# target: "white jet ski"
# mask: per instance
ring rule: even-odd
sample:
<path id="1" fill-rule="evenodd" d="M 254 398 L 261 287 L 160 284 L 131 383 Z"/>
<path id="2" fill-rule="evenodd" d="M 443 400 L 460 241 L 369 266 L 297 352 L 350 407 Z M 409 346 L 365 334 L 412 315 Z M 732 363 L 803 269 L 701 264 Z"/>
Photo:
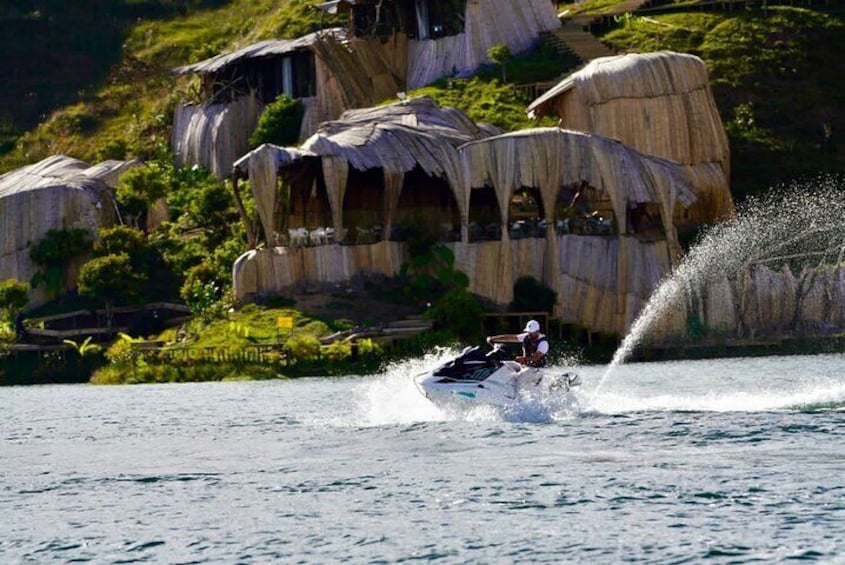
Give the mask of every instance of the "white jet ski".
<path id="1" fill-rule="evenodd" d="M 441 407 L 465 407 L 480 404 L 503 406 L 512 405 L 525 395 L 565 394 L 581 384 L 581 378 L 575 373 L 552 373 L 546 368 L 526 367 L 513 360 L 505 348 L 499 345 L 487 354 L 479 347 L 466 347 L 458 357 L 440 366 L 431 372 L 417 375 L 413 380 L 420 391 L 435 404 Z"/>

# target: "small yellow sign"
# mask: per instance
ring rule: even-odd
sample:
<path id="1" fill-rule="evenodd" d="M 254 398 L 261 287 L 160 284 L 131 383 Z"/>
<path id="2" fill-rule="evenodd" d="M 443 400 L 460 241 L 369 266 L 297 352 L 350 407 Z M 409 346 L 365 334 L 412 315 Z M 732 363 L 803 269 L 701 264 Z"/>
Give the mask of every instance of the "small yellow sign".
<path id="1" fill-rule="evenodd" d="M 293 329 L 294 325 L 294 321 L 293 317 L 277 317 L 277 327 L 280 329 Z"/>

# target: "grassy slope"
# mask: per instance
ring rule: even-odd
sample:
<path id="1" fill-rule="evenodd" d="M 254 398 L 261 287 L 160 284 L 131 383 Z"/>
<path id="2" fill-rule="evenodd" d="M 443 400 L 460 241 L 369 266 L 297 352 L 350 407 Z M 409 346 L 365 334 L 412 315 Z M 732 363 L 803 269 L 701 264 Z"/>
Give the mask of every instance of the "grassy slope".
<path id="1" fill-rule="evenodd" d="M 4 46 L 14 45 L 17 53 L 30 53 L 47 44 L 53 67 L 62 67 L 65 71 L 34 77 L 15 81 L 7 96 L 10 109 L 0 120 L 0 173 L 60 152 L 92 162 L 100 158 L 132 156 L 145 158 L 153 154 L 157 145 L 166 141 L 175 103 L 187 97 L 190 84 L 186 81 L 177 81 L 169 72 L 173 67 L 198 61 L 220 52 L 269 38 L 295 37 L 319 29 L 321 16 L 310 8 L 311 0 L 234 0 L 227 2 L 219 0 L 124 0 L 102 7 L 111 16 L 97 26 L 84 19 L 84 7 L 77 4 L 61 8 L 59 2 L 45 18 L 48 22 L 26 34 L 7 35 L 3 41 Z M 50 113 L 33 130 L 20 134 L 29 124 L 33 110 L 26 103 L 14 104 L 14 100 L 25 100 L 27 91 L 33 89 L 33 82 L 41 81 L 56 94 L 34 110 Z M 53 48 L 63 43 L 52 39 L 59 29 L 68 38 L 79 37 L 88 42 L 75 51 Z M 13 23 L 7 18 L 0 20 L 0 26 Z M 85 72 L 94 64 L 102 65 L 91 72 Z M 98 42 L 90 39 L 102 36 L 108 38 Z M 145 17 L 129 18 L 139 12 Z M 11 116 L 22 117 L 17 123 Z M 81 84 L 82 76 L 90 82 Z M 98 56 L 101 51 L 112 55 Z"/>
<path id="2" fill-rule="evenodd" d="M 696 12 L 625 18 L 622 26 L 604 35 L 603 40 L 623 51 L 647 51 L 665 49 L 694 53 L 704 59 L 709 68 L 715 97 L 731 140 L 732 154 L 732 190 L 739 198 L 762 191 L 773 185 L 825 171 L 845 171 L 845 146 L 835 147 L 836 136 L 845 129 L 845 55 L 841 38 L 845 28 L 841 15 L 785 6 L 771 7 L 765 14 L 756 10 L 702 13 Z M 826 127 L 833 137 L 825 139 Z"/>

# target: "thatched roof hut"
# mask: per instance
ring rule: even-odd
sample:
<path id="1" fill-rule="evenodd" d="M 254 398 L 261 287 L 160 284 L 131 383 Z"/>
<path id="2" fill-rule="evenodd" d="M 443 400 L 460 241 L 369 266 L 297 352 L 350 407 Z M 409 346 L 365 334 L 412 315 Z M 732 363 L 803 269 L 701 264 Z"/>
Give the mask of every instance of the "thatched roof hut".
<path id="1" fill-rule="evenodd" d="M 403 87 L 409 89 L 419 88 L 443 76 L 471 73 L 481 65 L 489 62 L 487 51 L 495 45 L 505 44 L 514 52 L 525 51 L 536 41 L 540 33 L 560 27 L 553 5 L 547 0 L 487 0 L 483 2 L 462 0 L 334 0 L 318 6 L 333 13 L 343 9 L 349 16 L 352 51 L 367 53 L 367 43 L 372 50 L 372 57 L 380 57 L 391 66 L 395 75 L 403 78 Z"/>
<path id="2" fill-rule="evenodd" d="M 232 162 L 248 150 L 248 138 L 254 130 L 264 106 L 283 94 L 301 101 L 305 109 L 299 139 L 305 139 L 313 133 L 320 122 L 337 118 L 349 105 L 331 70 L 315 52 L 315 46 L 322 41 L 343 41 L 346 32 L 336 28 L 313 33 L 296 39 L 263 41 L 233 52 L 221 54 L 198 63 L 173 69 L 176 74 L 198 74 L 201 80 L 200 104 L 180 104 L 175 111 L 172 145 L 180 164 L 200 164 L 222 179 L 230 173 Z"/>
<path id="3" fill-rule="evenodd" d="M 0 281 L 12 278 L 28 283 L 36 270 L 29 257 L 29 247 L 36 243 L 51 229 L 83 228 L 94 232 L 100 227 L 112 225 L 116 218 L 116 208 L 111 189 L 115 187 L 120 174 L 135 162 L 107 161 L 93 167 L 79 160 L 58 155 L 0 176 Z M 43 300 L 44 296 L 37 292 L 32 296 L 36 302 Z"/>
<path id="4" fill-rule="evenodd" d="M 681 165 L 636 151 L 615 140 L 585 133 L 547 128 L 505 134 L 474 124 L 457 110 L 439 107 L 426 97 L 383 107 L 346 112 L 340 121 L 327 123 L 298 149 L 263 146 L 237 161 L 235 177 L 250 176 L 267 247 L 251 250 L 235 263 L 235 294 L 239 300 L 253 294 L 277 292 L 299 283 L 336 283 L 369 271 L 393 276 L 408 253 L 401 239 L 386 236 L 371 240 L 335 237 L 335 241 L 357 245 L 291 245 L 285 236 L 292 223 L 313 229 L 317 218 L 327 219 L 337 235 L 350 231 L 359 220 L 353 215 L 358 201 L 388 235 L 396 217 L 416 213 L 437 223 L 458 224 L 454 239 L 444 240 L 455 251 L 456 267 L 469 274 L 471 291 L 501 304 L 511 301 L 514 281 L 521 276 L 534 276 L 559 292 L 558 314 L 567 322 L 579 322 L 598 331 L 621 332 L 630 324 L 652 289 L 669 270 L 678 251 L 673 214 L 695 203 L 694 191 Z M 553 227 L 562 224 L 574 190 L 595 193 L 607 206 L 606 214 L 615 218 L 615 230 L 592 235 Z M 540 206 L 525 223 L 539 228 L 527 237 L 514 230 L 514 198 L 527 188 L 535 189 Z M 641 205 L 652 207 L 659 217 L 659 235 L 646 238 L 628 225 L 631 209 Z M 473 240 L 469 228 L 483 216 L 497 235 Z M 440 205 L 425 197 L 439 190 Z M 453 211 L 441 202 L 444 198 L 455 205 Z M 302 212 L 305 204 L 317 213 Z"/>
<path id="5" fill-rule="evenodd" d="M 422 97 L 385 106 L 345 112 L 338 121 L 324 123 L 314 135 L 297 148 L 281 148 L 265 144 L 234 163 L 235 177 L 249 176 L 257 204 L 266 241 L 272 246 L 279 242 L 274 234 L 284 234 L 283 218 L 278 215 L 280 196 L 277 180 L 280 170 L 287 170 L 287 181 L 313 191 L 325 192 L 330 210 L 332 228 L 339 234 L 347 231 L 343 219 L 344 202 L 350 182 L 350 171 L 377 171 L 376 183 L 382 186 L 382 202 L 368 204 L 383 215 L 383 228 L 386 233 L 390 232 L 407 175 L 416 170 L 427 178 L 443 180 L 452 193 L 464 224 L 467 214 L 457 147 L 465 143 L 499 133 L 494 127 L 475 124 L 462 113 L 452 108 L 439 106 L 430 98 Z"/>
<path id="6" fill-rule="evenodd" d="M 561 127 L 598 134 L 618 140 L 644 153 L 676 161 L 685 166 L 696 190 L 699 202 L 688 214 L 687 221 L 694 223 L 716 219 L 732 212 L 733 204 L 729 189 L 729 150 L 728 141 L 710 89 L 706 65 L 701 59 L 692 55 L 666 52 L 631 54 L 596 59 L 529 105 L 528 114 L 537 118 L 549 115 L 559 116 Z"/>
<path id="7" fill-rule="evenodd" d="M 607 213 L 614 218 L 615 233 L 621 241 L 615 247 L 616 257 L 607 260 L 605 246 L 578 246 L 577 258 L 564 251 L 576 245 L 566 237 L 553 237 L 547 232 L 545 254 L 540 272 L 530 273 L 558 291 L 563 310 L 572 296 L 561 287 L 567 275 L 582 281 L 592 281 L 592 285 L 616 295 L 618 319 L 612 316 L 599 320 L 590 320 L 595 327 L 618 330 L 637 311 L 629 305 L 629 294 L 645 299 L 640 292 L 656 274 L 661 276 L 669 266 L 665 260 L 676 261 L 680 253 L 673 216 L 695 203 L 695 193 L 681 165 L 639 152 L 617 141 L 595 135 L 555 128 L 541 128 L 510 133 L 467 144 L 459 149 L 467 192 L 489 186 L 494 188 L 502 216 L 502 224 L 507 227 L 509 205 L 515 193 L 523 187 L 537 188 L 547 226 L 557 225 L 566 206 L 559 203 L 564 187 L 589 187 L 610 203 Z M 475 288 L 481 294 L 494 293 L 493 299 L 502 302 L 510 300 L 510 288 L 501 281 L 514 281 L 519 275 L 520 265 L 508 242 L 508 230 L 504 228 L 499 259 L 487 261 L 483 272 L 476 272 L 473 279 L 476 286 L 488 281 L 499 281 L 499 285 L 487 289 Z M 631 211 L 640 205 L 654 205 L 659 212 L 662 234 L 660 240 L 666 252 L 645 260 L 640 256 L 638 238 L 628 225 Z"/>

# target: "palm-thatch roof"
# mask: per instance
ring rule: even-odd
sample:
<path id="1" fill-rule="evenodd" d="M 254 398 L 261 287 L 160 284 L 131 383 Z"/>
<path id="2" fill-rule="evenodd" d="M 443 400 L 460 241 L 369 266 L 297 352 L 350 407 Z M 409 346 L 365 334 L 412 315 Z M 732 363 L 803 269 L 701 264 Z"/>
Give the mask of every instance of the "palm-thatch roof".
<path id="1" fill-rule="evenodd" d="M 265 233 L 269 235 L 277 230 L 272 215 L 276 202 L 277 170 L 308 157 L 320 157 L 335 228 L 341 231 L 342 205 L 350 167 L 360 171 L 379 169 L 383 172 L 388 202 L 395 206 L 401 191 L 404 175 L 417 168 L 432 177 L 445 179 L 455 194 L 462 218 L 466 218 L 466 209 L 460 205 L 465 201 L 457 148 L 462 144 L 500 133 L 494 126 L 474 124 L 464 113 L 449 107 L 441 107 L 428 97 L 421 97 L 384 106 L 345 112 L 339 120 L 324 123 L 317 132 L 298 148 L 281 148 L 265 144 L 234 163 L 235 175 L 250 177 Z M 389 217 L 384 224 L 389 225 Z"/>
<path id="2" fill-rule="evenodd" d="M 345 39 L 346 33 L 342 28 L 332 28 L 305 35 L 296 39 L 273 40 L 267 40 L 256 43 L 235 51 L 220 54 L 197 63 L 181 66 L 173 69 L 174 74 L 208 74 L 215 73 L 235 64 L 248 60 L 288 54 L 298 51 L 309 49 L 323 37 L 330 36 L 340 40 Z"/>
<path id="3" fill-rule="evenodd" d="M 731 212 L 734 206 L 729 191 L 729 144 L 710 88 L 706 64 L 696 56 L 671 52 L 641 53 L 595 59 L 581 70 L 571 75 L 528 107 L 528 114 L 536 118 L 553 114 L 559 117 L 561 127 L 598 134 L 618 140 L 644 153 L 676 161 L 688 167 L 699 197 L 698 220 L 711 220 Z"/>
<path id="4" fill-rule="evenodd" d="M 628 202 L 649 203 L 677 202 L 686 207 L 693 203 L 696 197 L 682 166 L 673 162 L 641 153 L 615 140 L 592 134 L 556 128 L 538 128 L 510 133 L 466 144 L 460 149 L 467 181 L 472 189 L 491 185 L 497 192 L 501 208 L 505 210 L 513 192 L 521 187 L 538 187 L 545 201 L 551 203 L 555 201 L 560 187 L 586 181 L 593 187 L 608 193 L 616 208 L 623 212 Z"/>

